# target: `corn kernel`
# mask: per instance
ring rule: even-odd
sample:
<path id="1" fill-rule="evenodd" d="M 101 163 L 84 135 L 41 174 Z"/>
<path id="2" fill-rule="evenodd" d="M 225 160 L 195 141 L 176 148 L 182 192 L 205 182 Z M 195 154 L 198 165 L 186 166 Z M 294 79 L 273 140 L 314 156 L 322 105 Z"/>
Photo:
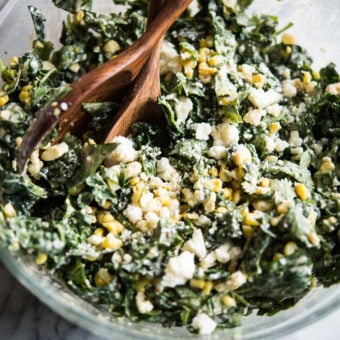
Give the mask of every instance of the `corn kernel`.
<path id="1" fill-rule="evenodd" d="M 280 214 L 284 214 L 288 212 L 289 206 L 289 201 L 284 201 L 280 203 L 277 208 L 277 212 Z"/>
<path id="2" fill-rule="evenodd" d="M 253 75 L 252 79 L 253 85 L 254 83 L 257 88 L 263 87 L 263 86 L 265 82 L 265 77 L 263 75 L 259 74 L 254 74 L 256 75 Z"/>
<path id="3" fill-rule="evenodd" d="M 224 214 L 228 212 L 228 210 L 224 207 L 218 207 L 215 211 L 215 213 L 219 213 Z"/>
<path id="4" fill-rule="evenodd" d="M 275 253 L 273 257 L 273 261 L 279 261 L 282 257 L 283 259 L 284 255 L 280 253 Z"/>
<path id="5" fill-rule="evenodd" d="M 80 10 L 81 11 L 76 11 L 73 16 L 73 23 L 76 25 L 80 25 L 85 15 L 84 11 Z"/>
<path id="6" fill-rule="evenodd" d="M 227 106 L 231 104 L 233 101 L 234 100 L 230 97 L 222 97 L 220 98 L 219 99 L 219 104 L 223 106 Z"/>
<path id="7" fill-rule="evenodd" d="M 309 83 L 312 79 L 312 77 L 310 73 L 308 72 L 304 72 L 303 81 L 303 82 L 305 85 Z"/>
<path id="8" fill-rule="evenodd" d="M 317 71 L 313 71 L 313 75 L 314 79 L 319 80 L 321 77 L 319 72 Z"/>
<path id="9" fill-rule="evenodd" d="M 235 307 L 237 305 L 236 300 L 232 297 L 228 295 L 224 296 L 223 296 L 221 300 L 222 304 L 227 307 Z"/>
<path id="10" fill-rule="evenodd" d="M 241 192 L 240 190 L 236 190 L 233 192 L 232 201 L 236 204 L 240 201 L 241 197 Z"/>
<path id="11" fill-rule="evenodd" d="M 200 77 L 201 76 L 209 76 L 214 75 L 217 71 L 217 69 L 209 66 L 206 62 L 201 62 L 198 69 Z"/>
<path id="12" fill-rule="evenodd" d="M 334 224 L 338 223 L 337 222 L 337 219 L 333 216 L 332 216 L 328 218 L 329 223 Z"/>
<path id="13" fill-rule="evenodd" d="M 283 249 L 283 253 L 285 256 L 289 256 L 293 254 L 297 249 L 298 247 L 296 243 L 292 241 L 286 243 Z"/>
<path id="14" fill-rule="evenodd" d="M 281 216 L 273 217 L 270 219 L 270 223 L 273 227 L 277 226 L 280 222 L 284 215 L 279 215 Z"/>
<path id="15" fill-rule="evenodd" d="M 101 211 L 97 214 L 97 218 L 98 222 L 102 224 L 105 223 L 111 222 L 115 220 L 114 216 L 108 211 Z"/>
<path id="16" fill-rule="evenodd" d="M 241 215 L 242 213 L 243 219 L 243 223 L 250 226 L 258 226 L 259 224 L 259 223 L 256 218 L 256 215 L 253 213 L 251 213 L 247 210 L 249 209 L 243 209 Z"/>
<path id="17" fill-rule="evenodd" d="M 213 47 L 214 44 L 213 39 L 212 37 L 208 37 L 204 39 L 201 39 L 200 42 L 200 47 L 202 48 L 209 47 Z"/>
<path id="18" fill-rule="evenodd" d="M 35 262 L 36 262 L 37 265 L 42 265 L 47 262 L 48 256 L 44 253 L 39 253 L 37 257 Z"/>
<path id="19" fill-rule="evenodd" d="M 213 67 L 217 66 L 223 63 L 223 56 L 221 55 L 214 55 L 216 56 L 209 57 L 208 60 L 207 59 L 209 65 Z"/>
<path id="20" fill-rule="evenodd" d="M 229 188 L 224 188 L 222 193 L 223 197 L 229 200 L 232 200 L 233 196 L 233 189 Z"/>
<path id="21" fill-rule="evenodd" d="M 122 245 L 122 241 L 114 236 L 113 234 L 109 233 L 104 239 L 101 244 L 104 249 L 108 249 L 112 250 L 120 248 Z"/>
<path id="22" fill-rule="evenodd" d="M 109 209 L 111 206 L 112 202 L 110 200 L 106 200 L 103 206 L 104 209 Z"/>
<path id="23" fill-rule="evenodd" d="M 213 167 L 209 169 L 208 173 L 213 177 L 217 177 L 218 175 L 218 171 L 216 167 Z"/>
<path id="24" fill-rule="evenodd" d="M 78 72 L 80 68 L 80 64 L 79 63 L 75 63 L 73 64 L 67 68 L 74 73 L 77 73 Z"/>
<path id="25" fill-rule="evenodd" d="M 137 281 L 136 286 L 136 291 L 139 292 L 143 292 L 145 291 L 145 287 L 150 284 L 150 279 L 146 277 L 142 277 Z"/>
<path id="26" fill-rule="evenodd" d="M 301 200 L 305 201 L 310 195 L 309 191 L 306 186 L 302 183 L 298 183 L 297 185 L 296 183 L 295 189 L 296 193 Z"/>
<path id="27" fill-rule="evenodd" d="M 288 33 L 286 33 L 282 35 L 282 43 L 285 45 L 295 45 L 297 43 L 296 38 L 292 35 Z"/>
<path id="28" fill-rule="evenodd" d="M 256 194 L 260 195 L 264 195 L 268 194 L 271 190 L 271 188 L 259 186 L 257 186 L 256 189 Z"/>
<path id="29" fill-rule="evenodd" d="M 253 227 L 252 227 L 248 225 L 242 225 L 242 231 L 245 237 L 248 238 L 251 234 L 253 230 Z"/>
<path id="30" fill-rule="evenodd" d="M 135 177 L 131 178 L 130 182 L 129 182 L 131 186 L 135 186 L 136 185 L 140 182 L 140 178 L 138 177 Z"/>
<path id="31" fill-rule="evenodd" d="M 41 154 L 41 159 L 45 161 L 53 161 L 58 158 L 62 157 L 63 155 L 69 151 L 69 148 L 67 144 L 63 142 L 49 147 Z"/>
<path id="32" fill-rule="evenodd" d="M 107 271 L 109 270 L 105 268 L 100 268 L 96 274 L 95 275 L 94 280 L 95 284 L 97 287 L 101 287 L 106 286 L 111 283 L 113 278 L 111 274 Z"/>
<path id="33" fill-rule="evenodd" d="M 269 126 L 269 130 L 271 133 L 275 133 L 279 131 L 281 128 L 281 126 L 279 122 L 276 122 L 274 123 Z"/>
<path id="34" fill-rule="evenodd" d="M 118 221 L 116 220 L 112 221 L 103 223 L 103 226 L 111 233 L 115 235 L 122 233 L 125 229 L 124 225 Z"/>
<path id="35" fill-rule="evenodd" d="M 206 282 L 204 280 L 198 279 L 191 279 L 190 282 L 190 286 L 193 288 L 203 289 L 205 286 Z"/>
<path id="36" fill-rule="evenodd" d="M 335 168 L 335 166 L 330 157 L 323 157 L 322 160 L 322 162 L 320 166 L 320 171 L 325 172 L 330 172 L 334 170 Z"/>
<path id="37" fill-rule="evenodd" d="M 209 282 L 206 282 L 202 290 L 202 293 L 206 295 L 209 295 L 210 294 L 213 287 L 213 283 L 211 281 L 207 281 Z"/>
<path id="38" fill-rule="evenodd" d="M 199 49 L 198 54 L 199 55 L 198 60 L 200 63 L 205 62 L 206 62 L 209 55 L 211 55 L 211 50 L 208 48 L 204 47 Z"/>
<path id="39" fill-rule="evenodd" d="M 316 232 L 312 232 L 307 235 L 308 239 L 314 246 L 318 247 L 320 244 L 320 239 Z"/>
<path id="40" fill-rule="evenodd" d="M 3 211 L 6 218 L 11 218 L 15 217 L 16 213 L 16 212 L 12 204 L 10 203 L 8 203 L 4 206 Z"/>
<path id="41" fill-rule="evenodd" d="M 14 56 L 10 58 L 9 61 L 9 65 L 17 65 L 19 62 L 19 58 L 16 56 Z"/>
<path id="42" fill-rule="evenodd" d="M 1 107 L 5 105 L 9 102 L 9 97 L 8 95 L 3 93 L 4 92 L 0 92 L 0 107 Z"/>
<path id="43" fill-rule="evenodd" d="M 138 204 L 141 197 L 144 191 L 145 187 L 145 183 L 141 181 L 142 182 L 137 183 L 133 188 L 133 193 L 131 199 L 132 203 L 137 205 Z"/>
<path id="44" fill-rule="evenodd" d="M 103 51 L 106 53 L 114 54 L 119 51 L 120 51 L 121 48 L 117 41 L 113 40 L 108 40 L 103 47 Z"/>
<path id="45" fill-rule="evenodd" d="M 104 229 L 102 228 L 96 228 L 93 234 L 93 235 L 102 237 L 104 234 Z"/>

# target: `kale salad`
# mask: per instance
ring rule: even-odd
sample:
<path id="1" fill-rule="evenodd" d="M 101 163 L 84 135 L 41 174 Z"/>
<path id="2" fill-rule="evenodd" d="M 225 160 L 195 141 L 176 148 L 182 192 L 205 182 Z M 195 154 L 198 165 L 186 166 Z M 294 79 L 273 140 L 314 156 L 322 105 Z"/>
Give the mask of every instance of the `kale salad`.
<path id="1" fill-rule="evenodd" d="M 39 8 L 28 6 L 36 32 L 32 49 L 21 56 L 13 56 L 6 64 L 0 61 L 2 84 L 0 96 L 0 245 L 16 254 L 28 255 L 48 275 L 52 275 L 88 302 L 103 306 L 114 316 L 124 316 L 135 322 L 144 321 L 159 323 L 165 327 L 186 326 L 193 333 L 208 334 L 217 329 L 239 326 L 243 317 L 252 313 L 272 315 L 295 304 L 315 287 L 337 284 L 340 280 L 339 208 L 340 78 L 333 63 L 319 70 L 313 69 L 311 57 L 289 32 L 289 26 L 281 27 L 276 16 L 249 14 L 246 10 L 252 0 L 200 0 L 177 20 L 164 39 L 161 58 L 161 95 L 158 100 L 167 126 L 141 122 L 131 127 L 131 136 L 117 136 L 108 144 L 102 144 L 102 133 L 119 108 L 118 102 L 84 103 L 83 108 L 89 116 L 87 129 L 81 136 L 68 134 L 57 144 L 53 143 L 55 130 L 31 156 L 25 175 L 17 171 L 17 150 L 31 121 L 44 106 L 67 92 L 71 83 L 85 73 L 117 55 L 145 32 L 148 0 L 112 0 L 118 5 L 124 5 L 122 13 L 100 14 L 92 10 L 91 0 L 75 1 L 52 0 L 59 10 L 68 12 L 60 37 L 61 47 L 56 48 L 45 36 L 45 19 Z"/>

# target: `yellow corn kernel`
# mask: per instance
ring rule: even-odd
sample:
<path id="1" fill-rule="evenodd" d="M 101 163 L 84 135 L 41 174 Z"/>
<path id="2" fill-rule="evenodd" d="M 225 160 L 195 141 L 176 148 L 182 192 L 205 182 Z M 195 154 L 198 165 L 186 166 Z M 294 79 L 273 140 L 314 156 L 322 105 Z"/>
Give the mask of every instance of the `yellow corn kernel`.
<path id="1" fill-rule="evenodd" d="M 94 232 L 93 231 L 93 235 L 102 237 L 104 234 L 104 229 L 102 228 L 96 228 Z"/>
<path id="2" fill-rule="evenodd" d="M 243 224 L 245 224 L 251 226 L 258 226 L 259 224 L 254 213 L 251 213 L 247 210 L 249 209 L 243 209 L 241 215 L 242 213 L 243 219 Z"/>
<path id="3" fill-rule="evenodd" d="M 222 214 L 227 213 L 228 210 L 224 207 L 218 207 L 215 211 L 215 213 L 221 213 Z"/>
<path id="4" fill-rule="evenodd" d="M 284 257 L 284 255 L 280 253 L 275 253 L 273 257 L 273 261 L 277 261 Z"/>
<path id="5" fill-rule="evenodd" d="M 329 223 L 332 224 L 336 224 L 337 222 L 337 221 L 336 217 L 332 216 L 328 218 Z"/>
<path id="6" fill-rule="evenodd" d="M 208 199 L 204 201 L 203 206 L 204 204 L 204 208 L 207 213 L 214 211 L 216 207 L 216 193 L 212 191 Z"/>
<path id="7" fill-rule="evenodd" d="M 323 157 L 322 160 L 322 162 L 320 166 L 319 170 L 323 172 L 330 172 L 334 170 L 335 168 L 335 166 L 330 157 Z"/>
<path id="8" fill-rule="evenodd" d="M 269 130 L 271 133 L 275 133 L 279 131 L 281 128 L 281 126 L 279 122 L 276 122 L 274 123 L 269 126 Z"/>
<path id="9" fill-rule="evenodd" d="M 211 50 L 208 48 L 206 47 L 204 47 L 199 49 L 198 54 L 199 55 L 198 60 L 200 63 L 205 62 L 206 62 L 209 55 L 211 55 Z"/>
<path id="10" fill-rule="evenodd" d="M 217 192 L 221 191 L 222 187 L 222 182 L 218 177 L 217 179 L 213 179 L 212 182 L 213 186 L 212 184 L 212 191 Z"/>
<path id="11" fill-rule="evenodd" d="M 132 178 L 131 178 L 129 182 L 131 186 L 135 186 L 136 185 L 140 182 L 140 178 L 138 177 L 134 177 Z"/>
<path id="12" fill-rule="evenodd" d="M 74 73 L 77 73 L 78 72 L 80 68 L 80 64 L 79 63 L 75 63 L 73 64 L 67 68 Z"/>
<path id="13" fill-rule="evenodd" d="M 223 106 L 227 106 L 231 104 L 233 101 L 234 100 L 230 97 L 222 97 L 220 98 L 219 99 L 219 104 Z"/>
<path id="14" fill-rule="evenodd" d="M 13 65 L 13 66 L 18 64 L 19 62 L 19 58 L 16 56 L 14 56 L 10 58 L 9 61 L 9 65 Z"/>
<path id="15" fill-rule="evenodd" d="M 114 216 L 108 211 L 107 211 L 103 210 L 105 211 L 100 211 L 97 215 L 97 219 L 100 224 L 111 222 L 115 220 Z"/>
<path id="16" fill-rule="evenodd" d="M 120 248 L 122 245 L 122 241 L 114 236 L 114 235 L 110 233 L 106 235 L 106 236 L 102 242 L 102 244 L 101 244 L 104 249 L 108 249 L 112 250 Z"/>
<path id="17" fill-rule="evenodd" d="M 20 93 L 19 96 L 19 100 L 24 103 L 25 102 L 31 98 L 32 91 L 33 87 L 32 85 L 27 85 L 22 88 Z"/>
<path id="18" fill-rule="evenodd" d="M 224 296 L 223 296 L 221 300 L 222 304 L 227 307 L 235 307 L 237 305 L 236 300 L 232 297 L 228 295 Z"/>
<path id="19" fill-rule="evenodd" d="M 259 199 L 253 202 L 253 207 L 257 210 L 265 212 L 265 211 L 269 211 L 272 207 L 273 203 L 271 201 Z"/>
<path id="20" fill-rule="evenodd" d="M 210 176 L 211 175 L 213 177 L 217 177 L 218 175 L 218 171 L 216 167 L 211 167 L 213 168 L 210 168 L 208 172 Z"/>
<path id="21" fill-rule="evenodd" d="M 303 84 L 305 84 L 305 85 L 309 83 L 312 79 L 312 77 L 310 73 L 308 72 L 304 72 L 303 80 Z"/>
<path id="22" fill-rule="evenodd" d="M 145 291 L 145 287 L 151 283 L 149 282 L 151 282 L 149 278 L 145 277 L 142 277 L 137 281 L 136 286 L 136 291 L 139 292 L 143 292 Z"/>
<path id="23" fill-rule="evenodd" d="M 232 200 L 236 205 L 240 200 L 241 196 L 241 192 L 240 190 L 235 190 L 233 193 Z"/>
<path id="24" fill-rule="evenodd" d="M 257 88 L 263 87 L 263 86 L 265 82 L 265 77 L 263 75 L 259 74 L 254 74 L 256 75 L 253 75 L 252 79 L 253 85 L 254 83 Z"/>
<path id="25" fill-rule="evenodd" d="M 12 204 L 10 203 L 8 203 L 4 206 L 3 211 L 6 218 L 11 218 L 15 217 L 16 213 L 16 212 Z"/>
<path id="26" fill-rule="evenodd" d="M 209 282 L 206 282 L 202 290 L 202 293 L 206 295 L 209 295 L 210 294 L 213 287 L 213 283 L 211 281 L 207 281 Z"/>
<path id="27" fill-rule="evenodd" d="M 215 55 L 213 56 L 208 58 L 208 64 L 212 67 L 218 66 L 219 65 L 223 63 L 223 59 L 224 59 L 222 55 Z"/>
<path id="28" fill-rule="evenodd" d="M 190 286 L 193 288 L 203 289 L 205 286 L 206 282 L 204 280 L 198 279 L 191 279 L 190 282 Z"/>
<path id="29" fill-rule="evenodd" d="M 108 222 L 104 223 L 103 222 L 103 226 L 111 233 L 115 235 L 122 233 L 125 229 L 124 225 L 118 221 L 116 220 Z"/>
<path id="30" fill-rule="evenodd" d="M 75 25 L 79 25 L 82 21 L 85 15 L 84 11 L 80 10 L 81 11 L 76 11 L 73 16 L 73 22 Z"/>
<path id="31" fill-rule="evenodd" d="M 217 71 L 217 69 L 213 67 L 209 67 L 209 65 L 205 62 L 201 62 L 198 69 L 200 77 L 201 76 L 210 76 L 216 73 Z"/>
<path id="32" fill-rule="evenodd" d="M 218 172 L 218 177 L 224 182 L 226 182 L 230 180 L 230 177 L 229 173 L 225 167 L 226 166 L 222 166 L 220 169 L 219 174 Z"/>
<path id="33" fill-rule="evenodd" d="M 204 39 L 201 39 L 200 42 L 200 46 L 201 48 L 208 47 L 213 47 L 214 44 L 213 39 L 212 37 L 208 37 Z"/>
<path id="34" fill-rule="evenodd" d="M 277 208 L 277 212 L 280 214 L 284 214 L 288 212 L 289 206 L 289 201 L 284 201 L 280 203 Z"/>
<path id="35" fill-rule="evenodd" d="M 295 45 L 297 43 L 296 39 L 293 35 L 288 33 L 284 33 L 282 36 L 282 40 L 281 40 L 284 45 Z"/>
<path id="36" fill-rule="evenodd" d="M 120 51 L 121 48 L 117 41 L 113 40 L 108 40 L 103 47 L 103 51 L 106 53 L 114 54 L 119 51 Z"/>
<path id="37" fill-rule="evenodd" d="M 268 194 L 271 190 L 271 188 L 267 187 L 257 186 L 256 189 L 256 194 L 260 195 L 264 195 Z"/>
<path id="38" fill-rule="evenodd" d="M 112 203 L 110 200 L 106 200 L 103 206 L 104 209 L 109 209 Z"/>
<path id="39" fill-rule="evenodd" d="M 298 247 L 296 243 L 292 241 L 286 243 L 283 249 L 283 253 L 285 256 L 289 256 L 293 254 L 297 249 Z"/>
<path id="40" fill-rule="evenodd" d="M 36 262 L 37 265 L 43 265 L 45 262 L 46 264 L 46 262 L 48 258 L 47 254 L 43 253 L 39 253 L 37 257 L 35 262 Z"/>
<path id="41" fill-rule="evenodd" d="M 273 217 L 271 218 L 270 221 L 271 226 L 275 227 L 276 226 L 279 224 L 284 215 L 279 215 L 281 216 Z"/>
<path id="42" fill-rule="evenodd" d="M 142 182 L 137 183 L 133 188 L 133 193 L 131 199 L 132 203 L 137 205 L 138 204 L 141 197 L 144 191 L 145 187 L 145 183 L 141 181 Z"/>
<path id="43" fill-rule="evenodd" d="M 95 275 L 94 280 L 95 284 L 97 287 L 101 287 L 106 286 L 111 283 L 113 278 L 111 274 L 107 271 L 109 270 L 105 268 L 100 268 L 96 274 Z"/>
<path id="44" fill-rule="evenodd" d="M 9 102 L 9 97 L 6 93 L 5 95 L 4 92 L 0 92 L 0 107 L 1 107 L 5 105 Z"/>
<path id="45" fill-rule="evenodd" d="M 301 200 L 305 201 L 310 195 L 309 191 L 306 186 L 302 183 L 297 183 L 295 187 L 295 191 L 297 195 Z"/>
<path id="46" fill-rule="evenodd" d="M 318 247 L 320 244 L 320 239 L 316 232 L 312 232 L 307 235 L 308 239 L 314 246 Z"/>
<path id="47" fill-rule="evenodd" d="M 222 196 L 223 194 L 223 197 L 229 200 L 232 200 L 233 196 L 233 189 L 231 188 L 224 188 L 223 191 Z"/>
<path id="48" fill-rule="evenodd" d="M 243 225 L 242 227 L 242 231 L 245 237 L 248 238 L 251 234 L 253 230 L 253 227 L 252 227 L 248 225 Z"/>
<path id="49" fill-rule="evenodd" d="M 262 178 L 260 184 L 261 186 L 266 188 L 269 187 L 270 187 L 270 182 L 271 182 L 269 178 Z"/>
<path id="50" fill-rule="evenodd" d="M 63 142 L 46 148 L 44 152 L 41 155 L 41 159 L 44 161 L 53 161 L 58 158 L 62 157 L 63 155 L 69 151 L 69 148 L 67 144 Z"/>
<path id="51" fill-rule="evenodd" d="M 313 71 L 313 75 L 314 79 L 319 80 L 321 77 L 319 72 L 317 71 Z"/>

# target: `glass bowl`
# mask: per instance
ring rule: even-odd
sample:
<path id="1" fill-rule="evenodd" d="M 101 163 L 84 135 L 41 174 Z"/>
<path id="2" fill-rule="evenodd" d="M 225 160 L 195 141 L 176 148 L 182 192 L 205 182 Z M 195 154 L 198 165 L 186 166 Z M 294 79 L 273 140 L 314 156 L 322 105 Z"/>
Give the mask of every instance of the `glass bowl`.
<path id="1" fill-rule="evenodd" d="M 184 328 L 163 328 L 156 324 L 142 323 L 134 324 L 124 318 L 115 318 L 99 307 L 91 305 L 72 293 L 64 286 L 53 278 L 46 275 L 26 258 L 18 257 L 3 249 L 0 249 L 0 258 L 17 279 L 43 302 L 56 312 L 71 321 L 98 335 L 108 338 L 131 339 L 141 338 L 148 339 L 168 339 L 175 338 L 187 339 L 195 337 Z M 340 12 L 339 0 L 330 0 L 326 2 L 321 2 L 317 0 L 289 0 L 281 1 L 255 0 L 248 11 L 277 15 L 280 19 L 280 27 L 284 27 L 288 22 L 295 22 L 289 32 L 295 35 L 301 45 L 307 48 L 314 59 L 314 67 L 319 68 L 333 61 L 339 65 L 340 58 Z M 245 317 L 241 327 L 216 332 L 208 337 L 212 339 L 233 339 L 242 337 L 242 339 L 271 339 L 286 335 L 304 327 L 327 315 L 340 306 L 340 289 L 339 284 L 326 289 L 320 287 L 312 291 L 294 307 L 270 317 L 253 315 Z M 7 34 L 0 34 L 0 58 L 6 62 L 12 55 L 20 55 L 30 48 L 34 35 L 33 27 L 27 8 L 28 4 L 35 5 L 41 9 L 47 20 L 47 37 L 57 44 L 63 13 L 52 6 L 50 1 L 28 0 L 18 0 L 0 0 L 0 31 Z M 115 10 L 114 6 L 111 1 L 96 1 L 96 10 Z"/>

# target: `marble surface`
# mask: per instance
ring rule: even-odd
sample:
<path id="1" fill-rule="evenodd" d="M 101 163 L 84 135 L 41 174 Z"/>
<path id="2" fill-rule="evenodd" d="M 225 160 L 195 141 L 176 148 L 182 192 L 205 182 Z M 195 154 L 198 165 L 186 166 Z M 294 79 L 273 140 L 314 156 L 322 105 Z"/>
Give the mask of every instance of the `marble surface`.
<path id="1" fill-rule="evenodd" d="M 42 303 L 23 287 L 8 271 L 0 262 L 0 339 L 17 340 L 81 340 L 103 340 L 103 339 L 69 322 L 57 315 Z M 340 338 L 340 308 L 325 318 L 302 330 L 283 338 L 274 340 L 336 340 Z"/>

